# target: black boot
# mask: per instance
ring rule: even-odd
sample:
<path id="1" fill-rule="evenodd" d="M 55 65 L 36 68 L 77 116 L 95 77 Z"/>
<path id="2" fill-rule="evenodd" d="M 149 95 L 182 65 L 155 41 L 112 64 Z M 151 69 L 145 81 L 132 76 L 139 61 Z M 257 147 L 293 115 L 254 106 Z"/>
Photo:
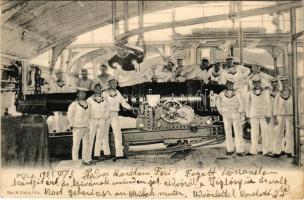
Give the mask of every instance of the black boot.
<path id="1" fill-rule="evenodd" d="M 228 152 L 227 150 L 226 155 L 231 155 L 235 152 L 231 151 L 233 152 Z"/>
<path id="2" fill-rule="evenodd" d="M 123 159 L 127 159 L 129 158 L 125 155 L 123 156 L 116 157 L 112 160 L 115 162 L 116 160 Z"/>
<path id="3" fill-rule="evenodd" d="M 270 157 L 275 158 L 280 158 L 281 156 L 281 154 L 274 154 Z"/>
<path id="4" fill-rule="evenodd" d="M 96 163 L 92 161 L 87 162 L 83 161 L 83 163 L 82 161 L 83 165 L 88 166 L 95 165 Z"/>
<path id="5" fill-rule="evenodd" d="M 293 158 L 292 154 L 290 153 L 288 153 L 286 154 L 288 158 Z"/>

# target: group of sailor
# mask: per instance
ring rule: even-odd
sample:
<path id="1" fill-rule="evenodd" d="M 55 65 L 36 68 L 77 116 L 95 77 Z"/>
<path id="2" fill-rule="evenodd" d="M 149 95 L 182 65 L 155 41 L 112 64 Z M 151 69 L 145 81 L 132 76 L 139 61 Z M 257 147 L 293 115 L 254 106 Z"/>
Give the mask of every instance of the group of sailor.
<path id="1" fill-rule="evenodd" d="M 129 110 L 134 109 L 125 100 L 119 91 L 116 89 L 118 84 L 117 80 L 112 76 L 107 73 L 107 65 L 101 65 L 101 69 L 102 73 L 93 80 L 86 78 L 87 70 L 81 70 L 82 78 L 77 81 L 77 99 L 71 103 L 68 109 L 67 116 L 69 122 L 72 127 L 73 135 L 72 160 L 79 160 L 78 153 L 79 155 L 80 142 L 82 139 L 82 159 L 84 165 L 92 165 L 96 163 L 92 160 L 98 160 L 100 161 L 111 158 L 111 154 L 109 144 L 109 128 L 111 124 L 115 142 L 115 159 L 122 159 L 126 158 L 123 151 L 122 138 L 121 130 L 118 116 L 118 112 L 121 106 Z M 86 94 L 90 89 L 94 91 L 93 95 L 86 99 Z"/>
<path id="2" fill-rule="evenodd" d="M 224 63 L 217 59 L 211 66 L 208 58 L 202 58 L 200 65 L 184 66 L 183 59 L 177 58 L 176 63 L 171 59 L 167 60 L 164 65 L 151 68 L 150 76 L 144 76 L 151 79 L 147 81 L 164 82 L 182 82 L 188 80 L 200 80 L 202 84 L 226 84 L 226 89 L 218 95 L 216 105 L 219 112 L 223 117 L 224 125 L 226 136 L 226 145 L 227 155 L 233 154 L 235 145 L 237 155 L 242 157 L 245 153 L 242 129 L 242 123 L 246 118 L 251 125 L 251 146 L 249 152 L 245 155 L 254 155 L 260 153 L 267 156 L 280 157 L 281 152 L 285 152 L 288 157 L 293 157 L 293 141 L 292 108 L 292 94 L 289 85 L 289 81 L 288 77 L 281 77 L 280 80 L 282 88 L 280 88 L 279 80 L 261 72 L 261 65 L 257 64 L 253 65 L 251 70 L 241 65 L 239 59 L 235 57 L 228 57 Z M 73 159 L 78 159 L 78 153 L 80 141 L 83 140 L 83 159 L 85 164 L 92 164 L 91 154 L 94 144 L 94 139 L 96 134 L 96 140 L 94 149 L 94 155 L 99 161 L 106 158 L 99 154 L 102 150 L 107 158 L 110 154 L 108 137 L 110 124 L 112 128 L 115 140 L 116 158 L 124 158 L 122 143 L 122 138 L 118 116 L 119 106 L 121 105 L 127 109 L 133 109 L 124 99 L 117 89 L 117 79 L 108 74 L 108 66 L 103 63 L 100 67 L 101 74 L 97 76 L 94 80 L 88 79 L 88 72 L 85 68 L 81 70 L 81 77 L 76 81 L 78 99 L 70 105 L 68 112 L 68 119 L 73 129 Z M 121 51 L 109 61 L 109 66 L 113 68 L 117 63 L 122 66 L 120 70 L 128 72 L 136 70 L 134 59 L 138 63 L 142 62 L 143 58 L 141 53 L 136 60 L 134 55 L 126 54 Z M 60 92 L 66 86 L 62 78 L 62 71 L 56 74 L 56 80 L 51 87 L 54 92 Z M 95 94 L 86 100 L 84 90 L 93 90 Z M 54 112 L 55 121 L 60 118 L 61 113 Z M 128 62 L 121 58 L 129 55 Z M 128 67 L 123 65 L 131 65 Z"/>
<path id="3" fill-rule="evenodd" d="M 228 58 L 227 66 L 222 75 L 222 80 L 226 85 L 226 89 L 219 94 L 216 105 L 219 112 L 223 117 L 226 139 L 226 154 L 231 156 L 236 150 L 237 156 L 262 154 L 266 156 L 277 158 L 284 154 L 292 158 L 294 154 L 294 140 L 292 118 L 292 93 L 290 86 L 289 78 L 285 76 L 269 79 L 268 76 L 260 72 L 260 65 L 257 64 L 252 67 L 252 73 L 240 65 L 238 60 L 234 58 Z M 251 128 L 251 145 L 249 151 L 245 154 L 243 135 L 242 128 L 242 123 L 245 119 L 250 122 Z M 234 131 L 234 140 L 232 133 Z"/>

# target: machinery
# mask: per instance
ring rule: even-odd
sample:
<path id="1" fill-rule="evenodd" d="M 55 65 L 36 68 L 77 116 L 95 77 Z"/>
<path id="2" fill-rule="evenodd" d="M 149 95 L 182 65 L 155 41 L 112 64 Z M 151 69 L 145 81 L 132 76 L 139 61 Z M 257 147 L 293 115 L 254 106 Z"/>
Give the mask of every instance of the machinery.
<path id="1" fill-rule="evenodd" d="M 130 117 L 136 119 L 136 127 L 122 130 L 123 136 L 125 154 L 154 153 L 162 153 L 185 150 L 201 146 L 220 143 L 224 141 L 224 137 L 223 124 L 215 107 L 215 103 L 216 95 L 225 88 L 221 85 L 202 85 L 200 81 L 192 81 L 180 82 L 159 83 L 153 82 L 145 83 L 119 88 L 120 91 L 124 96 L 127 102 L 137 109 L 133 112 L 122 109 L 119 113 L 120 116 Z M 18 111 L 23 113 L 49 115 L 54 111 L 67 111 L 68 106 L 76 97 L 76 93 L 62 93 L 60 94 L 37 94 L 25 95 L 23 99 L 18 102 Z M 64 132 L 62 133 L 49 133 L 49 136 L 51 157 L 56 157 L 67 158 L 72 146 L 72 136 L 71 132 Z M 114 139 L 112 134 L 110 134 L 110 141 L 112 148 L 112 153 L 114 153 Z M 191 87 L 191 91 L 189 93 L 189 87 Z"/>

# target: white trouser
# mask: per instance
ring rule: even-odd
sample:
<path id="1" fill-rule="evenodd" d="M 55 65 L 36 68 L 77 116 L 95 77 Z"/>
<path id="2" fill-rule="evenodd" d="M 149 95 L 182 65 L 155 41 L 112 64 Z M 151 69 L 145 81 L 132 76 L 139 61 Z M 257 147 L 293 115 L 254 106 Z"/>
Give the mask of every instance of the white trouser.
<path id="1" fill-rule="evenodd" d="M 231 114 L 223 116 L 224 125 L 226 137 L 226 148 L 228 152 L 230 152 L 234 151 L 233 139 L 232 134 L 232 126 L 233 126 L 235 137 L 235 141 L 236 151 L 237 153 L 241 153 L 244 152 L 244 143 L 242 134 L 242 130 L 240 114 L 238 113 L 231 113 Z"/>
<path id="2" fill-rule="evenodd" d="M 89 131 L 87 127 L 84 127 L 80 128 L 74 127 L 73 130 L 73 139 L 72 156 L 72 160 L 78 160 L 78 157 L 80 145 L 81 139 L 82 141 L 82 160 L 86 162 L 88 162 L 92 159 L 90 158 L 89 143 Z"/>
<path id="3" fill-rule="evenodd" d="M 63 120 L 62 113 L 60 112 L 54 112 L 54 116 L 55 128 L 56 132 L 62 132 L 63 130 Z"/>
<path id="4" fill-rule="evenodd" d="M 268 125 L 268 148 L 269 152 L 272 152 L 273 154 L 274 150 L 275 140 L 274 140 L 277 134 L 278 134 L 277 131 L 277 126 L 274 125 L 274 119 L 272 116 L 270 122 Z"/>
<path id="5" fill-rule="evenodd" d="M 262 145 L 262 151 L 264 155 L 268 153 L 269 153 L 268 144 L 269 139 L 268 138 L 268 127 L 265 116 L 260 118 L 251 118 L 251 144 L 250 153 L 253 154 L 257 154 L 258 149 L 259 133 L 260 133 L 259 129 L 261 129 Z"/>
<path id="6" fill-rule="evenodd" d="M 104 141 L 109 141 L 109 138 L 108 140 L 109 134 L 109 125 L 111 124 L 112 129 L 113 131 L 115 143 L 115 147 L 116 157 L 119 157 L 124 155 L 123 150 L 122 140 L 122 136 L 119 119 L 118 112 L 112 111 L 111 111 L 109 115 L 109 117 L 106 121 Z M 104 144 L 103 143 L 104 151 L 104 155 L 110 155 L 110 153 L 109 142 L 108 142 Z"/>
<path id="7" fill-rule="evenodd" d="M 292 121 L 293 123 L 293 117 L 291 116 L 279 116 L 277 117 L 278 121 L 278 129 L 277 133 L 278 133 L 275 137 L 275 142 L 274 151 L 277 155 L 278 154 L 283 150 L 282 142 L 284 135 L 284 130 L 286 129 L 285 135 L 286 141 L 286 147 L 285 152 L 288 153 L 294 154 L 294 139 L 293 126 Z"/>
<path id="8" fill-rule="evenodd" d="M 94 139 L 96 134 L 96 136 L 94 151 L 94 156 L 100 156 L 102 147 L 102 144 L 107 142 L 109 141 L 104 141 L 105 137 L 104 138 L 105 128 L 105 119 L 101 118 L 90 118 L 89 122 L 89 126 L 90 132 L 89 130 L 90 136 L 90 142 L 89 146 L 90 154 L 91 155 L 93 149 L 94 143 Z"/>

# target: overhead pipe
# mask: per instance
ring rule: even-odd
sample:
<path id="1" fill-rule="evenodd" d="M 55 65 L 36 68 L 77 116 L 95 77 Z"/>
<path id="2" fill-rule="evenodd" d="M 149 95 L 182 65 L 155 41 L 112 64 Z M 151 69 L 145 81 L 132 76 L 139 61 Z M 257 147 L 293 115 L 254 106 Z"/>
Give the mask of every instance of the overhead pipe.
<path id="1" fill-rule="evenodd" d="M 278 11 L 282 11 L 287 10 L 294 8 L 302 7 L 303 5 L 301 1 L 296 1 L 298 2 L 290 3 L 286 3 L 278 5 L 272 6 L 243 11 L 238 13 L 236 13 L 235 17 L 238 18 L 242 18 L 252 16 L 261 15 L 271 13 Z M 186 26 L 191 25 L 200 24 L 219 21 L 229 19 L 229 14 L 222 14 L 220 15 L 210 16 L 184 20 L 179 21 L 175 21 L 174 26 L 175 27 Z M 130 31 L 127 32 L 117 36 L 115 40 L 122 40 L 126 38 L 128 38 L 132 36 L 137 35 L 143 32 L 148 32 L 150 31 L 163 29 L 172 28 L 173 26 L 172 22 L 168 22 L 164 23 L 161 23 L 156 25 L 145 27 L 141 29 L 137 29 Z"/>
<path id="2" fill-rule="evenodd" d="M 112 34 L 114 42 L 115 44 L 115 39 L 117 34 L 117 30 L 116 15 L 116 1 L 111 1 L 112 3 Z"/>
<path id="3" fill-rule="evenodd" d="M 128 25 L 129 20 L 128 11 L 128 0 L 124 0 L 126 1 L 123 1 L 124 16 L 124 32 L 130 31 L 129 30 L 129 25 L 128 27 L 129 23 Z"/>

